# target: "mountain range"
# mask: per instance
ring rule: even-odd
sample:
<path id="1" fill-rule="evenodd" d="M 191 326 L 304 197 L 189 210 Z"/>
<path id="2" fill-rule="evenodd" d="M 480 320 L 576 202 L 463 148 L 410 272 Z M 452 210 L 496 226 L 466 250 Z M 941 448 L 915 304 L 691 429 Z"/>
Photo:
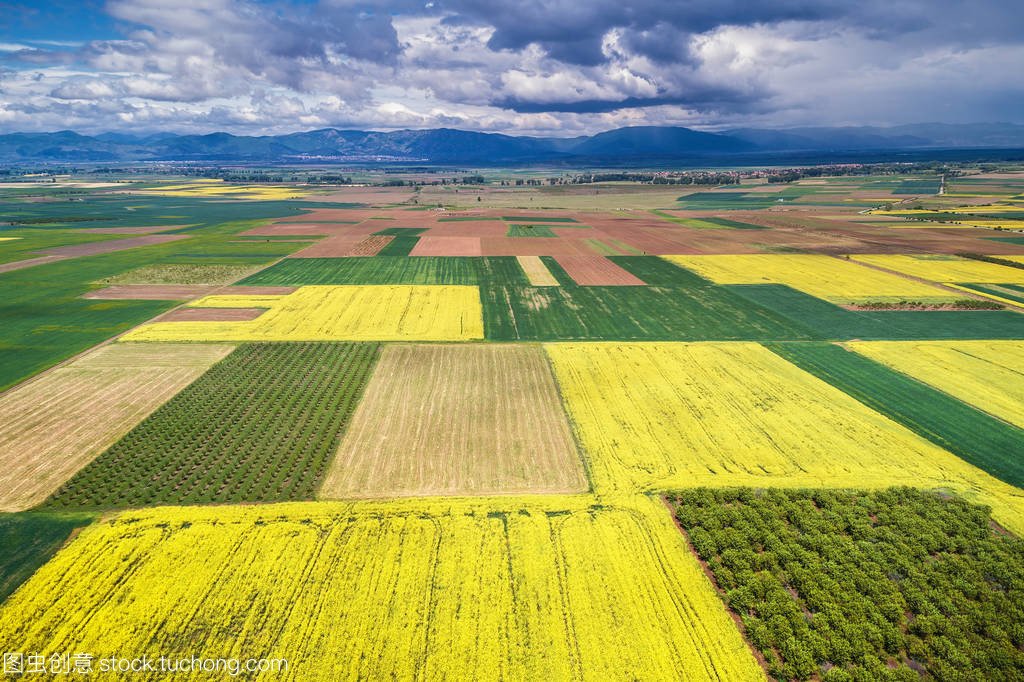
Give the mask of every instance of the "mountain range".
<path id="1" fill-rule="evenodd" d="M 541 138 L 465 131 L 445 128 L 386 132 L 328 129 L 273 136 L 239 136 L 226 133 L 199 135 L 177 135 L 166 133 L 144 136 L 116 133 L 87 136 L 70 131 L 47 133 L 15 133 L 0 135 L 0 163 L 37 162 L 94 162 L 173 161 L 263 163 L 327 163 L 346 162 L 443 163 L 613 162 L 636 158 L 698 158 L 808 152 L 816 153 L 945 149 L 1024 149 L 1024 125 L 1005 123 L 967 124 L 926 123 L 888 127 L 808 127 L 781 129 L 738 128 L 712 133 L 680 127 L 627 127 L 587 136 L 568 138 Z"/>

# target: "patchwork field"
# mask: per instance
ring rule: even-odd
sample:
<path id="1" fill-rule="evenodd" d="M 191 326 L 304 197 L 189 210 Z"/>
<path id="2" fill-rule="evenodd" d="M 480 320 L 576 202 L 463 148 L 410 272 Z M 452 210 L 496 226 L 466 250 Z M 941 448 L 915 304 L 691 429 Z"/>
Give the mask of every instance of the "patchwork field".
<path id="1" fill-rule="evenodd" d="M 848 394 L 873 410 L 899 423 L 997 478 L 1018 488 L 1024 485 L 1024 462 L 1016 454 L 1024 442 L 1024 430 L 974 408 L 959 400 L 857 353 L 848 351 L 836 345 L 803 343 L 799 344 L 771 344 L 770 348 L 784 358 Z"/>
<path id="2" fill-rule="evenodd" d="M 661 505 L 644 501 L 633 507 L 588 506 L 585 499 L 510 498 L 502 501 L 275 505 L 255 507 L 167 508 L 127 513 L 87 530 L 31 578 L 0 610 L 0 641 L 18 642 L 28 650 L 89 650 L 99 659 L 135 650 L 188 651 L 205 658 L 237 651 L 256 658 L 286 658 L 289 670 L 274 677 L 306 680 L 448 678 L 494 680 L 513 678 L 553 679 L 760 680 L 764 675 Z M 236 616 L 230 628 L 223 625 L 226 613 Z"/>
<path id="3" fill-rule="evenodd" d="M 514 493 L 584 492 L 588 486 L 546 357 L 538 345 L 509 345 L 413 346 L 393 345 L 386 347 L 319 492 L 320 498 L 373 497 Z"/>
<path id="4" fill-rule="evenodd" d="M 546 344 L 568 412 L 584 450 L 595 493 L 606 493 L 699 486 L 880 487 L 899 484 L 954 489 L 998 501 L 995 516 L 1015 528 L 1024 529 L 1024 493 L 1000 481 L 755 343 L 571 344 Z"/>
<path id="5" fill-rule="evenodd" d="M 366 340 L 429 341 L 483 339 L 483 325 L 479 298 L 476 287 L 462 286 L 303 286 L 291 294 L 280 296 L 229 295 L 208 297 L 190 304 L 197 308 L 267 308 L 266 312 L 252 320 L 234 321 L 202 321 L 154 322 L 129 332 L 122 338 L 132 341 L 306 341 Z"/>
<path id="6" fill-rule="evenodd" d="M 857 352 L 938 389 L 1017 426 L 1024 429 L 1024 343 L 1015 341 L 984 341 L 934 342 L 878 342 L 854 343 L 848 346 Z"/>
<path id="7" fill-rule="evenodd" d="M 166 344 L 156 347 L 144 344 L 109 344 L 16 390 L 0 394 L 0 511 L 25 510 L 43 501 L 67 480 L 161 405 L 200 376 L 213 364 L 231 352 L 232 346 Z"/>
<path id="8" fill-rule="evenodd" d="M 302 344 L 244 344 L 148 417 L 56 491 L 45 506 L 52 509 L 130 507 L 171 503 L 187 504 L 311 499 L 374 365 L 378 349 L 375 344 L 306 343 Z"/>
<path id="9" fill-rule="evenodd" d="M 961 297 L 953 293 L 906 278 L 865 267 L 836 258 L 820 255 L 784 254 L 709 256 L 666 256 L 665 258 L 719 284 L 781 284 L 822 299 L 836 303 L 856 303 L 868 301 L 894 301 L 907 300 L 932 301 L 950 301 Z"/>
<path id="10" fill-rule="evenodd" d="M 564 166 L 467 169 L 359 164 L 335 179 L 313 163 L 271 173 L 253 166 L 141 164 L 130 170 L 90 165 L 83 183 L 55 175 L 0 183 L 0 510 L 0 637 L 8 651 L 86 652 L 94 658 L 163 654 L 212 659 L 285 658 L 287 669 L 238 678 L 302 680 L 757 680 L 843 682 L 1023 678 L 1024 388 L 1024 240 L 1024 174 L 952 160 L 808 167 L 595 171 Z M 175 679 L 222 679 L 225 675 L 177 672 Z"/>

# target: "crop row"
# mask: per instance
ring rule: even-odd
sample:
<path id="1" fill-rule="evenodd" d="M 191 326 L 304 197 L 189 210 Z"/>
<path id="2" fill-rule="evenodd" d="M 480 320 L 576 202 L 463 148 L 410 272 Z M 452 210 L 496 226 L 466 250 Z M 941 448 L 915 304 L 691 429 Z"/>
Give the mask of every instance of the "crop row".
<path id="1" fill-rule="evenodd" d="M 70 480 L 44 504 L 50 508 L 93 508 L 138 506 L 168 503 L 197 503 L 292 500 L 311 499 L 372 370 L 379 349 L 376 344 L 342 343 L 253 343 L 242 346 L 150 416 Z"/>

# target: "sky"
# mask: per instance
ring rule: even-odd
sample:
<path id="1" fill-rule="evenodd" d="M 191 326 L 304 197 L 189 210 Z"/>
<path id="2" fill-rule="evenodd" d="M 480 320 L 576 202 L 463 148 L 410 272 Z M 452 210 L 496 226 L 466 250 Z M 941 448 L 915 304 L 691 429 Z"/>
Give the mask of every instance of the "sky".
<path id="1" fill-rule="evenodd" d="M 1024 121 L 1024 14 L 1019 0 L 659 0 L 388 0 L 361 2 L 339 0 L 0 0 L 0 133 L 65 130 L 81 132 L 280 134 L 328 127 L 381 130 L 444 127 L 510 134 L 569 137 L 632 125 L 679 125 L 711 131 L 730 128 Z"/>

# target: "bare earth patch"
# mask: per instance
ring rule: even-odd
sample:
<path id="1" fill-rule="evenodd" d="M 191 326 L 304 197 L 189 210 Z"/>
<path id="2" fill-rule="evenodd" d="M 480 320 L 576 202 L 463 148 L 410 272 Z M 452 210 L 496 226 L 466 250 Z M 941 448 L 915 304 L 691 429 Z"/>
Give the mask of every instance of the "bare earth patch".
<path id="1" fill-rule="evenodd" d="M 603 256 L 591 257 L 572 257 L 556 256 L 555 260 L 563 267 L 568 275 L 578 284 L 582 286 L 623 285 L 642 286 L 646 284 L 634 275 Z"/>
<path id="2" fill-rule="evenodd" d="M 585 491 L 588 486 L 547 359 L 538 345 L 388 345 L 382 355 L 321 488 L 320 498 L 519 493 L 565 493 Z"/>
<path id="3" fill-rule="evenodd" d="M 246 321 L 255 319 L 267 311 L 263 308 L 180 308 L 170 312 L 158 319 L 162 322 L 220 321 Z"/>
<path id="4" fill-rule="evenodd" d="M 0 264 L 0 273 L 7 272 L 64 259 L 64 256 L 49 255 L 51 256 L 44 256 L 18 261 Z"/>
<path id="5" fill-rule="evenodd" d="M 115 285 L 85 293 L 80 298 L 89 299 L 112 300 L 192 300 L 212 293 L 218 287 L 210 286 L 188 285 Z"/>
<path id="6" fill-rule="evenodd" d="M 27 509 L 43 501 L 68 479 L 162 404 L 201 375 L 213 364 L 230 353 L 234 346 L 198 344 L 115 344 L 107 345 L 34 381 L 0 395 L 0 511 L 9 512 Z"/>

